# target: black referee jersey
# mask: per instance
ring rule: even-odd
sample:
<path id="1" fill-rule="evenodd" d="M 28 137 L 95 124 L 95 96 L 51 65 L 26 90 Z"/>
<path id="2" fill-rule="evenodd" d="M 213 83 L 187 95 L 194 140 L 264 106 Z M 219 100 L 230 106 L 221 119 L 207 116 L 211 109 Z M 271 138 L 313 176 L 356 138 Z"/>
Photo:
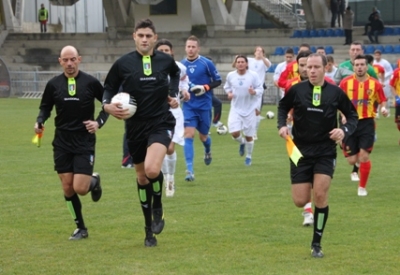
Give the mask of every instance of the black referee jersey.
<path id="1" fill-rule="evenodd" d="M 39 108 L 40 110 L 37 120 L 38 123 L 44 123 L 50 116 L 50 115 L 54 105 L 56 110 L 55 123 L 56 130 L 82 132 L 88 132 L 83 122 L 87 120 L 94 120 L 95 100 L 96 99 L 101 102 L 103 94 L 103 88 L 100 82 L 94 77 L 86 73 L 79 71 L 77 76 L 71 82 L 63 73 L 51 79 L 47 84 L 44 91 Z M 101 128 L 107 120 L 108 114 L 101 110 L 96 120 Z"/>
<path id="2" fill-rule="evenodd" d="M 136 100 L 137 108 L 136 114 L 126 121 L 145 120 L 157 117 L 168 112 L 170 107 L 167 101 L 168 95 L 175 97 L 179 94 L 179 90 L 180 70 L 173 58 L 165 53 L 155 50 L 146 63 L 145 58 L 139 52 L 133 51 L 119 58 L 112 66 L 106 78 L 104 85 L 104 89 L 103 104 L 107 104 L 111 102 L 112 97 L 118 92 L 122 84 L 122 91 L 129 93 Z"/>
<path id="3" fill-rule="evenodd" d="M 325 81 L 319 93 L 310 82 L 306 80 L 291 87 L 286 95 L 280 100 L 278 110 L 278 129 L 286 125 L 287 115 L 290 109 L 294 108 L 293 119 L 293 126 L 292 133 L 297 145 L 309 145 L 325 143 L 330 143 L 334 144 L 336 142 L 329 138 L 329 132 L 338 126 L 337 115 L 337 111 L 341 111 L 347 119 L 347 123 L 339 127 L 344 131 L 346 137 L 354 132 L 356 128 L 358 120 L 358 115 L 353 105 L 346 94 L 338 87 Z"/>

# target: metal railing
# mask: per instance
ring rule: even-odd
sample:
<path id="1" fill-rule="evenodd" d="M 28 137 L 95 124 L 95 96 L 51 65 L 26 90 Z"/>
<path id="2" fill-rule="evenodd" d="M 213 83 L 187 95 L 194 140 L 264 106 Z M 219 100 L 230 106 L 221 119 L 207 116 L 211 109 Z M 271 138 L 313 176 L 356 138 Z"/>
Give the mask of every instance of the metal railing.
<path id="1" fill-rule="evenodd" d="M 52 78 L 61 74 L 61 71 L 10 71 L 11 85 L 11 97 L 17 97 L 29 99 L 40 99 L 48 81 Z M 264 92 L 264 104 L 277 104 L 280 98 L 279 90 L 271 83 L 266 83 L 266 88 Z M 226 103 L 231 102 L 227 99 L 227 95 L 223 89 L 224 82 L 218 88 L 214 89 L 214 93 L 222 102 Z M 84 71 L 87 73 L 94 76 L 103 84 L 108 72 L 104 71 Z"/>
<path id="2" fill-rule="evenodd" d="M 284 22 L 290 26 L 293 27 L 301 28 L 305 26 L 306 22 L 303 18 L 294 11 L 292 4 L 291 4 L 284 0 L 252 0 L 250 1 L 262 7 L 270 13 Z M 290 23 L 296 23 L 294 25 Z"/>

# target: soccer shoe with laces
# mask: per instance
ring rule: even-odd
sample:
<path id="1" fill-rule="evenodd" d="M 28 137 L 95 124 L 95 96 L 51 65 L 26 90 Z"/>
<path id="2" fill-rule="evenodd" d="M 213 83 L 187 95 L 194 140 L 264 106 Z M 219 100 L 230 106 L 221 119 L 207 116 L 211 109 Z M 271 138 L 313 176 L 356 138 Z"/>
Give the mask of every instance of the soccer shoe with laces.
<path id="1" fill-rule="evenodd" d="M 155 236 L 150 227 L 145 227 L 145 231 L 146 237 L 145 235 L 144 245 L 147 247 L 153 247 L 157 245 L 157 240 Z"/>
<path id="2" fill-rule="evenodd" d="M 252 162 L 252 159 L 247 157 L 245 159 L 245 165 L 247 166 L 251 166 Z"/>
<path id="3" fill-rule="evenodd" d="M 303 222 L 303 226 L 310 226 L 314 224 L 314 218 L 313 213 L 306 211 L 305 210 L 302 214 L 304 218 Z"/>
<path id="4" fill-rule="evenodd" d="M 194 181 L 195 178 L 193 173 L 192 172 L 187 170 L 186 172 L 185 181 Z"/>
<path id="5" fill-rule="evenodd" d="M 167 181 L 166 188 L 166 197 L 173 197 L 174 195 L 175 190 L 174 181 Z"/>
<path id="6" fill-rule="evenodd" d="M 163 209 L 161 208 L 157 208 L 159 209 L 153 209 L 152 212 L 153 216 L 153 220 L 151 225 L 151 229 L 154 234 L 159 234 L 161 233 L 163 229 L 165 224 L 164 217 Z"/>
<path id="7" fill-rule="evenodd" d="M 352 172 L 351 175 L 351 181 L 359 182 L 358 181 L 360 180 L 359 177 L 358 173 L 356 172 Z"/>
<path id="8" fill-rule="evenodd" d="M 221 121 L 216 122 L 218 123 L 213 123 L 213 126 L 217 128 L 218 128 L 224 125 Z"/>
<path id="9" fill-rule="evenodd" d="M 75 229 L 74 231 L 69 238 L 69 240 L 80 240 L 88 237 L 88 232 L 86 228 L 85 229 L 79 228 Z"/>
<path id="10" fill-rule="evenodd" d="M 95 178 L 96 182 L 96 183 L 92 190 L 91 191 L 91 196 L 93 201 L 95 202 L 99 201 L 102 195 L 102 189 L 100 181 L 100 175 L 97 173 L 93 173 L 92 177 Z"/>
<path id="11" fill-rule="evenodd" d="M 362 187 L 358 187 L 358 196 L 367 196 L 368 194 L 367 190 L 366 189 Z"/>
<path id="12" fill-rule="evenodd" d="M 204 162 L 206 165 L 210 165 L 212 161 L 212 159 L 211 152 L 207 153 L 205 153 L 204 158 Z"/>
<path id="13" fill-rule="evenodd" d="M 245 144 L 243 143 L 241 143 L 239 147 L 239 155 L 242 156 L 244 155 L 245 151 Z"/>
<path id="14" fill-rule="evenodd" d="M 323 251 L 322 253 L 322 249 L 319 243 L 313 243 L 311 246 L 311 256 L 315 258 L 323 258 L 324 256 Z"/>

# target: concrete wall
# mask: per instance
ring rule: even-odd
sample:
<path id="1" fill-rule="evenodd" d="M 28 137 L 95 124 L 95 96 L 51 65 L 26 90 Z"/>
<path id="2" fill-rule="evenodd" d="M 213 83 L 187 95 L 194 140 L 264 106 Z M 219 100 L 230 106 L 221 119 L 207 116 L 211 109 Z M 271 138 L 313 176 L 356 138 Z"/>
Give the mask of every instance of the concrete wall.
<path id="1" fill-rule="evenodd" d="M 171 31 L 180 32 L 186 32 L 191 30 L 192 26 L 192 15 L 190 11 L 191 9 L 191 1 L 185 0 L 177 0 L 177 8 L 178 10 L 177 15 L 156 15 L 150 16 L 150 10 L 148 5 L 140 5 L 136 4 L 134 8 L 134 14 L 135 20 L 139 20 L 145 18 L 149 18 L 152 20 L 156 27 L 157 32 L 173 32 Z"/>

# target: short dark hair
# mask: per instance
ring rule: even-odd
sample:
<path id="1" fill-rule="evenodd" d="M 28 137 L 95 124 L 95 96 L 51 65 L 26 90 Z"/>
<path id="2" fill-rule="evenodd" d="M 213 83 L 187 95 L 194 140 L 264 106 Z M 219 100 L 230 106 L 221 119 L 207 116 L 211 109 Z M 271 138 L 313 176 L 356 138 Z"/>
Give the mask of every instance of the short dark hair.
<path id="1" fill-rule="evenodd" d="M 381 55 L 382 54 L 381 50 L 377 49 L 373 52 L 376 54 L 380 54 Z"/>
<path id="2" fill-rule="evenodd" d="M 302 43 L 299 47 L 299 48 L 304 47 L 308 47 L 306 48 L 311 49 L 310 45 L 307 43 Z"/>
<path id="3" fill-rule="evenodd" d="M 367 54 L 366 56 L 365 54 L 365 57 L 368 63 L 371 64 L 373 63 L 374 59 L 375 58 L 371 55 Z"/>
<path id="4" fill-rule="evenodd" d="M 317 50 L 320 49 L 324 50 L 326 49 L 322 46 L 318 46 L 317 49 Z"/>
<path id="5" fill-rule="evenodd" d="M 299 52 L 296 58 L 297 63 L 298 62 L 300 58 L 310 57 L 308 56 L 312 54 L 312 52 L 310 51 L 302 51 L 300 52 Z"/>
<path id="6" fill-rule="evenodd" d="M 285 54 L 290 54 L 294 55 L 294 51 L 293 48 L 287 48 L 285 52 Z"/>
<path id="7" fill-rule="evenodd" d="M 363 43 L 360 41 L 354 41 L 350 44 L 353 45 L 361 45 L 362 47 Z"/>
<path id="8" fill-rule="evenodd" d="M 156 32 L 155 27 L 153 23 L 150 19 L 142 19 L 137 22 L 135 26 L 134 31 L 135 32 L 139 29 L 150 28 L 155 34 Z"/>
<path id="9" fill-rule="evenodd" d="M 334 59 L 332 55 L 328 55 L 326 56 L 327 62 L 329 62 L 334 63 Z"/>
<path id="10" fill-rule="evenodd" d="M 357 55 L 354 60 L 364 59 L 365 60 L 367 64 L 369 64 L 368 59 L 369 58 L 365 55 Z"/>
<path id="11" fill-rule="evenodd" d="M 165 39 L 161 39 L 158 41 L 157 42 L 154 47 L 155 49 L 159 48 L 159 47 L 164 45 L 168 46 L 172 51 L 173 47 L 172 44 L 169 40 Z"/>
<path id="12" fill-rule="evenodd" d="M 322 63 L 324 67 L 327 65 L 327 57 L 325 55 L 314 53 L 313 53 L 308 56 L 309 58 L 312 57 L 321 57 Z"/>
<path id="13" fill-rule="evenodd" d="M 200 42 L 199 38 L 198 38 L 194 35 L 192 35 L 188 37 L 186 41 L 193 41 L 197 42 L 197 45 L 200 46 Z"/>
<path id="14" fill-rule="evenodd" d="M 244 58 L 247 64 L 248 62 L 248 60 L 246 56 L 244 55 L 239 54 L 239 56 L 238 54 L 235 58 L 235 63 L 236 63 L 238 58 Z"/>

